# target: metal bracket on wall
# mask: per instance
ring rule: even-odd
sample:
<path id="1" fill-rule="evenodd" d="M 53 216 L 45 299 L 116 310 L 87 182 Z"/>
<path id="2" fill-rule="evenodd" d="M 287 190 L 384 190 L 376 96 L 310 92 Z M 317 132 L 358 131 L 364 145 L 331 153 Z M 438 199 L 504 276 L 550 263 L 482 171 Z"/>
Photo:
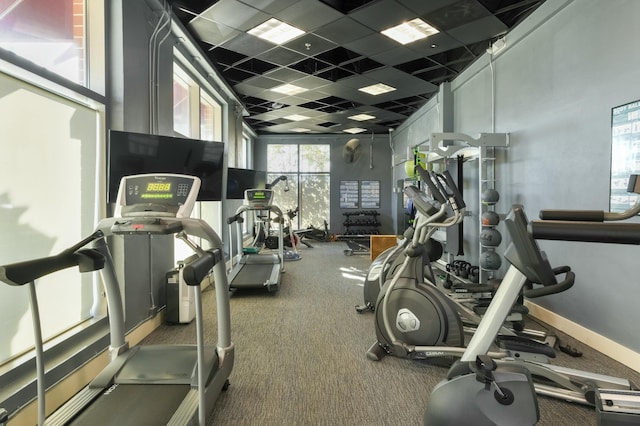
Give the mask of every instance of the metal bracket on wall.
<path id="1" fill-rule="evenodd" d="M 460 133 L 432 133 L 430 136 L 430 150 L 444 157 L 454 156 L 456 152 L 464 148 L 473 147 L 481 148 L 484 147 L 509 147 L 509 133 L 480 133 L 479 137 L 475 139 L 466 134 Z"/>

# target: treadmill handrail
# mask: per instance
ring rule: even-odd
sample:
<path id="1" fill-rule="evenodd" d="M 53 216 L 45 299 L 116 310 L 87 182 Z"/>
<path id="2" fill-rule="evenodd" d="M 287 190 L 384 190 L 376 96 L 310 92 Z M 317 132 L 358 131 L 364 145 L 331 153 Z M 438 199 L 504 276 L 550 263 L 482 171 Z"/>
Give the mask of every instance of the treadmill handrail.
<path id="1" fill-rule="evenodd" d="M 102 233 L 98 231 L 92 234 L 80 242 L 58 254 L 14 263 L 0 266 L 0 281 L 13 286 L 19 286 L 27 284 L 51 273 L 75 266 L 79 266 L 81 272 L 86 272 L 98 270 L 103 268 L 105 263 L 104 255 L 95 250 L 82 248 L 95 240 L 103 237 Z"/>

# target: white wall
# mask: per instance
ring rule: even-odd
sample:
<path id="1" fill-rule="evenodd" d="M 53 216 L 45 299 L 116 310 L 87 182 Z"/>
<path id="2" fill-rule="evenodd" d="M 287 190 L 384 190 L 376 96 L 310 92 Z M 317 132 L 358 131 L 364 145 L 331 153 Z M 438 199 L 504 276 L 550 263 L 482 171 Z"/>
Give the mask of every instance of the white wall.
<path id="1" fill-rule="evenodd" d="M 510 132 L 511 147 L 500 152 L 497 173 L 497 188 L 502 196 L 496 210 L 506 214 L 513 203 L 523 204 L 530 219 L 535 219 L 542 208 L 608 209 L 609 193 L 611 131 L 611 108 L 640 98 L 640 27 L 637 23 L 640 12 L 640 2 L 632 0 L 601 1 L 595 0 L 549 0 L 506 37 L 506 48 L 490 59 L 488 53 L 452 82 L 454 130 L 474 136 L 481 132 Z M 553 266 L 569 264 L 577 275 L 576 286 L 564 293 L 535 301 L 560 315 L 638 352 L 640 347 L 636 326 L 640 318 L 637 308 L 640 292 L 636 277 L 638 248 L 631 246 L 543 241 L 539 243 L 547 253 Z M 419 128 L 421 133 L 429 130 L 430 124 L 418 119 L 409 125 L 408 134 Z"/>

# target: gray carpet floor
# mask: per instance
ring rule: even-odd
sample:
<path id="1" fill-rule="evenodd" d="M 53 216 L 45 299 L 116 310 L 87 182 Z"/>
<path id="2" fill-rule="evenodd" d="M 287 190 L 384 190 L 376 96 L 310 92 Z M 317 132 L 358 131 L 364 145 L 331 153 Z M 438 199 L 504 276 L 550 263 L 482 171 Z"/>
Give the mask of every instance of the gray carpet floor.
<path id="1" fill-rule="evenodd" d="M 365 352 L 375 340 L 374 317 L 372 313 L 357 314 L 353 306 L 362 303 L 364 277 L 370 262 L 368 255 L 345 256 L 344 251 L 346 243 L 314 243 L 314 248 L 301 247 L 302 260 L 286 263 L 280 291 L 274 294 L 258 291 L 237 291 L 231 296 L 232 336 L 236 349 L 236 356 L 229 389 L 221 394 L 210 416 L 209 425 L 421 425 L 430 390 L 446 375 L 448 369 L 389 356 L 378 362 L 367 360 Z M 560 333 L 560 338 L 585 352 L 582 358 L 573 358 L 561 353 L 553 363 L 629 378 L 640 384 L 640 374 Z M 540 425 L 597 425 L 595 409 L 539 396 Z M 161 326 L 142 343 L 193 343 L 195 326 L 186 326 Z M 204 304 L 207 315 L 206 330 L 208 343 L 215 343 L 215 295 L 213 291 L 205 291 Z"/>

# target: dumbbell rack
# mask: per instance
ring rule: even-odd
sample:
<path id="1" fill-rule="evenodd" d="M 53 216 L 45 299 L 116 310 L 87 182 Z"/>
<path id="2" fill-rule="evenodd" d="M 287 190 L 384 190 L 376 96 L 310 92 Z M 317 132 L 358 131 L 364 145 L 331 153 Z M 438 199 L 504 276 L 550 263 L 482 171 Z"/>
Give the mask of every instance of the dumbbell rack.
<path id="1" fill-rule="evenodd" d="M 352 236 L 357 236 L 380 235 L 379 227 L 382 225 L 378 220 L 379 212 L 375 210 L 360 210 L 362 211 L 346 212 L 342 213 L 346 218 L 343 223 L 344 229 L 343 235 Z M 363 229 L 365 226 L 370 228 L 366 229 Z"/>

